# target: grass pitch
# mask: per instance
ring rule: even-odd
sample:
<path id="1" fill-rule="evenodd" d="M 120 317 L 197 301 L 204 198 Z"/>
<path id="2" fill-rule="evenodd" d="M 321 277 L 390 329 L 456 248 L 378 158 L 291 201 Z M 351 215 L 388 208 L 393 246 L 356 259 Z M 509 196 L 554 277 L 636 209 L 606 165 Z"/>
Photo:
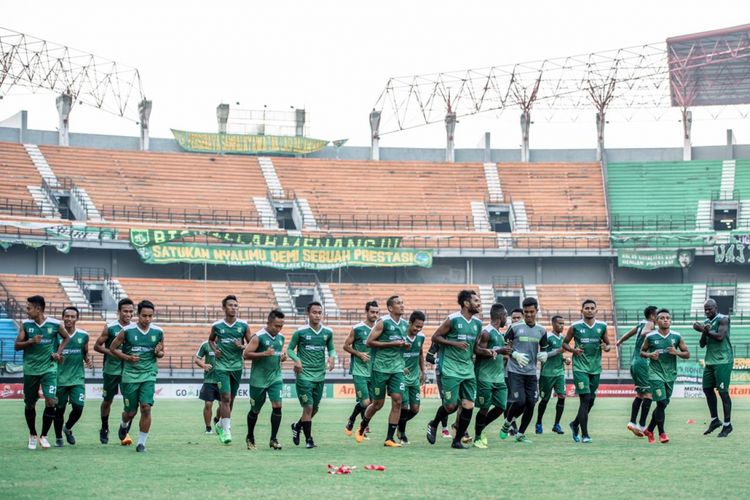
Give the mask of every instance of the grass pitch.
<path id="1" fill-rule="evenodd" d="M 598 399 L 592 412 L 590 426 L 593 444 L 574 444 L 566 424 L 564 437 L 550 433 L 555 404 L 551 404 L 545 416 L 545 434 L 537 436 L 530 427 L 531 445 L 498 440 L 498 421 L 488 428 L 490 450 L 450 450 L 449 440 L 439 437 L 435 446 L 429 446 L 424 437 L 425 422 L 434 415 L 438 401 L 425 401 L 420 415 L 409 423 L 410 446 L 399 449 L 383 448 L 388 404 L 371 422 L 371 439 L 358 446 L 342 429 L 354 402 L 324 399 L 312 429 L 318 448 L 310 450 L 292 445 L 289 424 L 299 417 L 300 407 L 295 400 L 286 400 L 280 438 L 285 449 L 276 452 L 268 448 L 270 405 L 264 407 L 256 429 L 257 451 L 246 451 L 244 442 L 247 401 L 237 401 L 233 421 L 233 444 L 220 446 L 215 435 L 204 435 L 200 400 L 158 402 L 153 411 L 153 423 L 146 454 L 136 454 L 134 447 L 121 447 L 116 438 L 117 417 L 110 420 L 113 438 L 107 447 L 98 443 L 99 401 L 88 401 L 83 417 L 74 429 L 78 445 L 33 452 L 26 449 L 27 434 L 21 401 L 0 401 L 0 458 L 0 498 L 108 498 L 119 497 L 160 498 L 190 497 L 363 498 L 451 498 L 479 495 L 490 497 L 608 497 L 747 498 L 748 444 L 750 440 L 750 399 L 735 399 L 733 412 L 734 432 L 726 439 L 701 436 L 708 418 L 704 400 L 674 400 L 667 410 L 667 429 L 671 443 L 650 445 L 626 431 L 631 399 Z M 351 476 L 327 475 L 327 464 L 357 465 L 358 469 Z M 573 420 L 578 401 L 569 398 L 562 422 Z M 365 464 L 386 465 L 386 472 L 363 471 Z M 40 401 L 37 408 L 40 422 L 42 407 Z M 113 409 L 123 406 L 118 398 Z"/>

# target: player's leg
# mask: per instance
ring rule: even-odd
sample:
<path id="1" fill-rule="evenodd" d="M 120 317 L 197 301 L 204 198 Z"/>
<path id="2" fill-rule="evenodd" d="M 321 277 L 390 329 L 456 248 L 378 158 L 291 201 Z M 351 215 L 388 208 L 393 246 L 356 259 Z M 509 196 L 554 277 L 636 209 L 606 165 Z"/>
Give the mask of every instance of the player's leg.
<path id="1" fill-rule="evenodd" d="M 408 444 L 408 437 L 406 437 L 406 427 L 411 411 L 411 404 L 412 386 L 406 386 L 402 394 L 402 400 L 397 432 L 397 436 L 401 444 Z"/>
<path id="2" fill-rule="evenodd" d="M 359 444 L 364 440 L 366 430 L 370 421 L 373 417 L 384 405 L 388 379 L 388 375 L 378 371 L 373 371 L 370 378 L 370 386 L 372 394 L 372 398 L 370 403 L 362 414 L 362 418 L 360 425 L 355 434 L 355 439 Z"/>
<path id="3" fill-rule="evenodd" d="M 212 430 L 211 420 L 213 412 L 213 405 L 214 397 L 209 384 L 203 383 L 199 392 L 199 399 L 204 402 L 203 411 L 202 410 L 206 434 L 211 434 Z"/>
<path id="4" fill-rule="evenodd" d="M 552 431 L 559 434 L 565 434 L 560 425 L 560 422 L 564 411 L 566 395 L 565 375 L 559 375 L 556 379 L 554 386 L 554 389 L 557 400 L 555 411 L 555 419 Z"/>
<path id="5" fill-rule="evenodd" d="M 369 377 L 353 376 L 353 380 L 355 391 L 356 403 L 345 427 L 345 433 L 351 436 L 357 417 L 363 414 L 370 402 L 369 387 Z"/>
<path id="6" fill-rule="evenodd" d="M 466 434 L 472 418 L 474 409 L 474 402 L 476 398 L 477 388 L 476 379 L 472 377 L 469 379 L 464 379 L 460 381 L 459 390 L 459 396 L 461 403 L 461 412 L 457 419 L 457 431 L 452 444 L 452 448 L 464 448 L 462 444 L 462 440 Z"/>
<path id="7" fill-rule="evenodd" d="M 456 411 L 458 404 L 459 394 L 459 390 L 461 379 L 441 376 L 441 392 L 442 405 L 438 407 L 434 418 L 428 423 L 426 436 L 429 443 L 434 444 L 436 436 L 438 422 L 447 421 L 448 415 Z"/>
<path id="8" fill-rule="evenodd" d="M 637 436 L 642 433 L 638 426 L 638 414 L 641 409 L 644 400 L 643 393 L 643 388 L 639 382 L 638 365 L 634 362 L 630 367 L 630 373 L 634 383 L 635 396 L 631 404 L 631 413 L 630 420 L 626 428 Z"/>
<path id="9" fill-rule="evenodd" d="M 541 376 L 539 379 L 539 401 L 537 411 L 537 417 L 535 429 L 535 434 L 542 434 L 543 432 L 542 420 L 547 406 L 550 399 L 555 377 Z"/>
<path id="10" fill-rule="evenodd" d="M 715 365 L 717 388 L 722 401 L 723 417 L 724 417 L 722 429 L 718 436 L 719 437 L 726 437 L 732 432 L 731 417 L 732 402 L 729 391 L 733 363 L 726 363 L 728 364 Z"/>
<path id="11" fill-rule="evenodd" d="M 399 447 L 402 445 L 394 440 L 394 435 L 400 420 L 403 396 L 405 385 L 402 373 L 394 373 L 389 377 L 388 384 L 388 392 L 391 397 L 391 409 L 388 420 L 387 436 L 384 444 L 388 447 Z"/>
<path id="12" fill-rule="evenodd" d="M 721 427 L 721 423 L 718 417 L 718 402 L 715 388 L 717 387 L 718 383 L 716 375 L 716 365 L 705 365 L 703 373 L 702 385 L 710 415 L 710 419 L 709 427 L 704 431 L 704 435 L 710 434 L 715 430 Z"/>
<path id="13" fill-rule="evenodd" d="M 57 388 L 57 404 L 55 408 L 55 415 L 53 425 L 55 436 L 55 447 L 62 447 L 64 444 L 62 433 L 64 424 L 64 414 L 69 398 L 69 387 L 62 386 Z"/>
<path id="14" fill-rule="evenodd" d="M 70 388 L 69 400 L 71 404 L 71 411 L 62 429 L 62 430 L 69 445 L 75 445 L 76 441 L 72 431 L 73 426 L 78 422 L 82 415 L 85 403 L 85 385 L 77 385 Z"/>
<path id="15" fill-rule="evenodd" d="M 500 431 L 500 439 L 506 439 L 509 433 L 512 423 L 515 419 L 523 414 L 525 407 L 525 382 L 522 375 L 514 372 L 509 372 L 507 380 L 508 394 L 508 406 L 505 415 L 505 419 Z"/>
<path id="16" fill-rule="evenodd" d="M 24 412 L 25 418 L 29 432 L 28 449 L 37 449 L 38 437 L 35 420 L 36 418 L 36 411 L 35 407 L 38 400 L 38 394 L 41 381 L 41 376 L 28 375 L 24 374 L 23 379 L 24 389 Z"/>
<path id="17" fill-rule="evenodd" d="M 638 423 L 638 427 L 642 438 L 643 432 L 647 425 L 647 419 L 653 401 L 650 389 L 642 395 L 643 399 L 641 405 L 641 412 L 640 417 Z"/>
<path id="18" fill-rule="evenodd" d="M 482 434 L 486 426 L 486 422 L 492 403 L 492 398 L 493 384 L 482 381 L 477 381 L 477 391 L 476 404 L 478 411 L 475 419 L 474 446 L 481 448 L 486 448 L 486 445 L 482 439 Z"/>
<path id="19" fill-rule="evenodd" d="M 109 425 L 109 418 L 114 397 L 118 394 L 118 389 L 121 382 L 121 376 L 103 373 L 102 402 L 100 408 L 101 427 L 100 430 L 100 441 L 103 445 L 108 443 Z"/>
<path id="20" fill-rule="evenodd" d="M 52 372 L 42 375 L 41 380 L 41 385 L 45 403 L 45 408 L 42 421 L 42 430 L 39 441 L 43 449 L 51 447 L 47 439 L 48 430 L 52 427 L 56 413 L 57 399 L 57 374 Z"/>
<path id="21" fill-rule="evenodd" d="M 322 399 L 324 388 L 325 390 L 325 381 L 312 382 L 312 406 L 309 412 L 309 421 L 305 422 L 303 426 L 303 433 L 305 434 L 306 442 L 306 448 L 314 448 L 315 446 L 312 434 L 312 419 L 318 412 L 320 403 Z"/>
<path id="22" fill-rule="evenodd" d="M 118 437 L 122 445 L 132 445 L 132 440 L 128 434 L 128 430 L 135 415 L 136 415 L 138 407 L 138 383 L 129 383 L 123 382 L 120 386 L 122 393 L 124 406 L 120 424 L 118 430 Z"/>
<path id="23" fill-rule="evenodd" d="M 524 383 L 525 403 L 521 423 L 518 429 L 519 433 L 516 437 L 516 440 L 522 442 L 530 442 L 525 436 L 525 433 L 533 417 L 534 410 L 538 395 L 538 381 L 535 373 L 532 375 L 523 375 Z"/>
<path id="24" fill-rule="evenodd" d="M 138 402 L 141 412 L 139 423 L 139 437 L 136 452 L 146 452 L 145 447 L 152 421 L 152 410 L 154 403 L 155 381 L 147 381 L 138 384 Z"/>
<path id="25" fill-rule="evenodd" d="M 656 407 L 652 414 L 651 420 L 648 426 L 644 431 L 644 434 L 647 438 L 649 443 L 655 442 L 654 436 L 654 432 L 657 428 L 662 429 L 665 415 L 664 410 L 666 407 L 667 392 L 665 383 L 658 380 L 651 380 L 651 391 L 653 400 L 656 404 Z"/>
<path id="26" fill-rule="evenodd" d="M 587 373 L 574 371 L 573 373 L 574 377 L 575 390 L 579 397 L 579 406 L 576 417 L 569 425 L 573 434 L 573 438 L 575 442 L 579 442 L 579 428 L 582 437 L 588 437 L 588 415 L 591 397 L 590 379 Z"/>
<path id="27" fill-rule="evenodd" d="M 267 392 L 266 388 L 249 386 L 250 409 L 247 414 L 247 424 L 246 445 L 248 450 L 256 450 L 254 431 L 259 414 L 265 402 Z"/>
<path id="28" fill-rule="evenodd" d="M 275 450 L 281 450 L 282 448 L 277 438 L 282 418 L 282 404 L 283 382 L 278 381 L 267 388 L 267 394 L 272 406 L 271 417 L 270 415 L 271 431 L 269 446 Z"/>

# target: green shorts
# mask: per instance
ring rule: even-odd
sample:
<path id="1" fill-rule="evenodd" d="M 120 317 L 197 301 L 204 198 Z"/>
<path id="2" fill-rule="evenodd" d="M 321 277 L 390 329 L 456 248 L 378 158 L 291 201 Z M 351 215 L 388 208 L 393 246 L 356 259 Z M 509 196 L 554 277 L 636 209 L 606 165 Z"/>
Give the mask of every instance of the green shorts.
<path id="1" fill-rule="evenodd" d="M 705 365 L 703 373 L 703 379 L 702 386 L 704 389 L 709 388 L 715 388 L 721 393 L 725 393 L 729 391 L 731 375 L 733 367 L 733 363 L 725 363 L 727 364 Z"/>
<path id="2" fill-rule="evenodd" d="M 59 386 L 57 389 L 57 408 L 64 408 L 68 402 L 72 405 L 84 407 L 85 398 L 85 385 L 81 384 L 80 385 L 66 386 Z"/>
<path id="3" fill-rule="evenodd" d="M 411 385 L 405 385 L 402 395 L 402 407 L 415 406 L 420 406 L 421 402 L 421 385 L 419 383 Z"/>
<path id="4" fill-rule="evenodd" d="M 659 380 L 650 380 L 652 399 L 657 402 L 664 400 L 668 403 L 670 401 L 671 395 L 673 391 L 674 382 L 666 382 Z"/>
<path id="5" fill-rule="evenodd" d="M 476 401 L 479 408 L 483 410 L 489 409 L 492 406 L 498 407 L 502 409 L 506 409 L 507 403 L 508 390 L 505 383 L 494 383 L 486 382 L 479 380 L 481 381 L 477 381 L 477 388 Z"/>
<path id="6" fill-rule="evenodd" d="M 57 399 L 57 372 L 49 372 L 41 375 L 28 375 L 24 374 L 24 400 L 27 405 L 34 405 L 39 398 L 38 394 L 40 385 L 45 399 Z"/>
<path id="7" fill-rule="evenodd" d="M 215 370 L 216 383 L 220 393 L 225 394 L 230 393 L 232 398 L 236 396 L 239 388 L 242 374 L 242 370 L 229 371 L 219 370 Z"/>
<path id="8" fill-rule="evenodd" d="M 578 395 L 587 394 L 596 394 L 600 381 L 600 374 L 592 374 L 584 372 L 573 371 L 573 376 L 576 394 Z"/>
<path id="9" fill-rule="evenodd" d="M 365 400 L 370 400 L 372 399 L 370 383 L 370 377 L 358 376 L 353 376 L 353 380 L 355 391 L 356 398 L 357 402 L 361 402 Z"/>
<path id="10" fill-rule="evenodd" d="M 389 395 L 397 394 L 403 394 L 405 387 L 404 375 L 402 372 L 392 373 L 385 373 L 373 370 L 371 376 L 371 388 L 373 400 L 384 400 L 386 396 L 386 390 Z"/>
<path id="11" fill-rule="evenodd" d="M 102 396 L 104 401 L 112 401 L 119 391 L 118 389 L 121 383 L 121 374 L 111 374 L 103 373 L 103 385 Z"/>
<path id="12" fill-rule="evenodd" d="M 252 410 L 256 413 L 259 413 L 264 404 L 267 396 L 272 403 L 278 403 L 282 401 L 283 383 L 282 381 L 278 381 L 267 387 L 257 387 L 249 386 L 249 397 Z"/>
<path id="13" fill-rule="evenodd" d="M 443 375 L 442 380 L 441 398 L 444 406 L 456 405 L 460 401 L 464 400 L 474 402 L 477 394 L 477 383 L 475 378 L 461 379 L 463 378 L 450 377 Z"/>
<path id="14" fill-rule="evenodd" d="M 547 401 L 551 398 L 553 389 L 557 397 L 565 397 L 566 395 L 565 375 L 563 374 L 553 376 L 540 376 L 539 381 L 539 396 L 542 401 Z"/>
<path id="15" fill-rule="evenodd" d="M 651 391 L 651 386 L 648 360 L 644 361 L 637 361 L 631 364 L 630 371 L 631 376 L 634 382 L 636 394 L 649 394 Z"/>
<path id="16" fill-rule="evenodd" d="M 145 381 L 143 382 L 135 382 L 131 383 L 121 382 L 121 388 L 124 404 L 124 411 L 127 413 L 135 413 L 141 404 L 153 406 L 154 402 L 155 381 Z"/>
<path id="17" fill-rule="evenodd" d="M 312 405 L 313 409 L 317 410 L 323 395 L 325 381 L 315 382 L 297 379 L 295 384 L 298 398 L 300 403 L 303 407 Z"/>

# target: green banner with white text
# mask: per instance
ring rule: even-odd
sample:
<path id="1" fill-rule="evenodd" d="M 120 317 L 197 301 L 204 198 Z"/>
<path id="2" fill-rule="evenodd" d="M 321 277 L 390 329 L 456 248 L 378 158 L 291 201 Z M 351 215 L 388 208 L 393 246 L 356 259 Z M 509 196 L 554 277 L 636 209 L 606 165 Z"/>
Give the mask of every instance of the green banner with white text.
<path id="1" fill-rule="evenodd" d="M 694 252 L 691 250 L 632 250 L 618 249 L 618 266 L 649 270 L 661 268 L 678 267 L 690 267 L 694 260 Z"/>
<path id="2" fill-rule="evenodd" d="M 357 267 L 392 267 L 415 266 L 428 268 L 432 266 L 432 250 L 361 247 L 340 248 L 320 247 L 262 247 L 242 245 L 214 245 L 179 243 L 168 243 L 136 248 L 144 263 L 155 264 L 186 263 L 203 263 L 236 266 L 260 266 L 286 270 L 302 269 L 321 270 L 350 266 Z"/>

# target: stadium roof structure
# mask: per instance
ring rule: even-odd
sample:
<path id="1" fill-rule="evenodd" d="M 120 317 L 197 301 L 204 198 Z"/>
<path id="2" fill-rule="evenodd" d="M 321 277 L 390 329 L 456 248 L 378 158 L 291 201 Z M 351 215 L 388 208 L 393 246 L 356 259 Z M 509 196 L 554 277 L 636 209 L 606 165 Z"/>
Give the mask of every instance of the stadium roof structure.
<path id="1" fill-rule="evenodd" d="M 512 108 L 520 110 L 526 121 L 523 140 L 527 143 L 531 110 L 553 111 L 592 109 L 596 111 L 602 137 L 605 112 L 610 109 L 654 109 L 678 106 L 684 110 L 693 105 L 750 104 L 750 23 L 732 28 L 671 38 L 664 42 L 566 57 L 472 69 L 390 78 L 375 103 L 374 112 L 379 114 L 378 128 L 373 127 L 373 137 L 444 121 L 455 123 L 456 118 Z M 453 133 L 449 127 L 449 143 Z"/>
<path id="2" fill-rule="evenodd" d="M 138 69 L 89 53 L 8 29 L 0 27 L 0 61 L 2 68 L 0 75 L 0 96 L 8 95 L 17 87 L 29 88 L 33 93 L 46 91 L 61 94 L 68 94 L 73 98 L 73 102 L 92 106 L 122 117 L 131 118 L 138 122 L 139 116 L 137 106 L 144 98 L 141 76 Z"/>

